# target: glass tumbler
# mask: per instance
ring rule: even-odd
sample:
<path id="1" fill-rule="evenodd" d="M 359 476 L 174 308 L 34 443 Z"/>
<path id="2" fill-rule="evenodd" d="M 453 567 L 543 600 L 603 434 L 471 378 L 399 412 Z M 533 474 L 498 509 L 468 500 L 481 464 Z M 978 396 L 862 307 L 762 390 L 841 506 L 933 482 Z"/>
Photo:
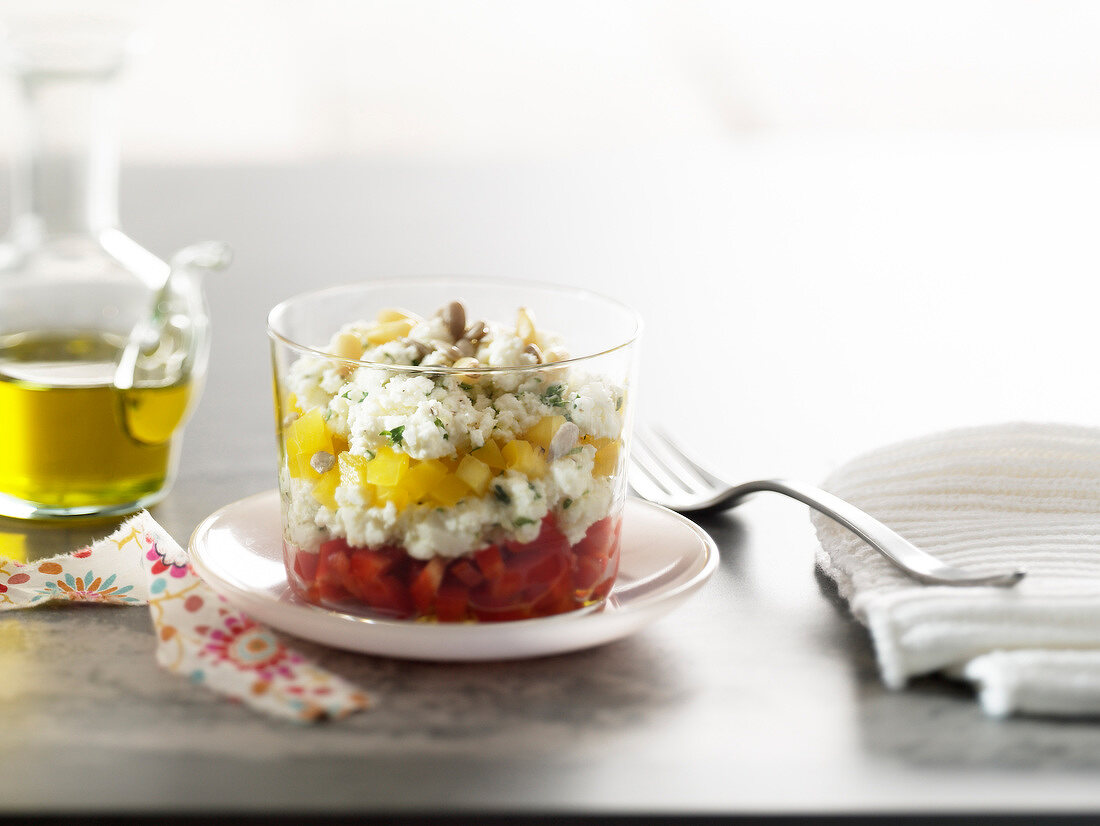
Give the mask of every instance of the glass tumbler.
<path id="1" fill-rule="evenodd" d="M 301 294 L 276 306 L 269 315 L 285 562 L 292 590 L 309 603 L 366 617 L 450 622 L 522 620 L 600 606 L 612 588 L 617 573 L 626 482 L 624 464 L 630 438 L 640 320 L 623 304 L 583 290 L 509 280 L 405 277 Z"/>

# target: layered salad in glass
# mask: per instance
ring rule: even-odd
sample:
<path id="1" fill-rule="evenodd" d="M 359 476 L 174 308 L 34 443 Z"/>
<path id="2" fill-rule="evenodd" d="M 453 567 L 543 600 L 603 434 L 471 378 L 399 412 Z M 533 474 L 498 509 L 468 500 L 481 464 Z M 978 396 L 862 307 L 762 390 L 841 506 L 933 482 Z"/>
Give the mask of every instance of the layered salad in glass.
<path id="1" fill-rule="evenodd" d="M 383 309 L 370 319 L 352 320 L 333 330 L 329 342 L 276 365 L 285 552 L 289 581 L 296 594 L 314 604 L 373 617 L 449 622 L 522 620 L 559 614 L 599 603 L 609 594 L 618 569 L 623 495 L 622 461 L 627 387 L 625 378 L 592 372 L 584 358 L 573 358 L 561 336 L 539 327 L 533 309 L 516 307 L 514 319 L 480 318 L 457 299 L 422 316 L 408 309 Z"/>

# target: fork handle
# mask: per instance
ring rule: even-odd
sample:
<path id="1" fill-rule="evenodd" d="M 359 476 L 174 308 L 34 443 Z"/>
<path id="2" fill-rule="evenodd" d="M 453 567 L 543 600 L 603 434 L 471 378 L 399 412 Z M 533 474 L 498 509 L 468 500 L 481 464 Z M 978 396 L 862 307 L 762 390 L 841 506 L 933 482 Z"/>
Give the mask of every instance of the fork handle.
<path id="1" fill-rule="evenodd" d="M 929 584 L 964 586 L 985 585 L 1012 587 L 1026 575 L 1021 569 L 1004 574 L 976 575 L 944 563 L 912 544 L 871 516 L 843 499 L 811 485 L 798 481 L 779 479 L 753 481 L 737 485 L 727 499 L 737 501 L 757 492 L 774 492 L 794 499 L 827 516 L 857 535 L 910 576 Z"/>

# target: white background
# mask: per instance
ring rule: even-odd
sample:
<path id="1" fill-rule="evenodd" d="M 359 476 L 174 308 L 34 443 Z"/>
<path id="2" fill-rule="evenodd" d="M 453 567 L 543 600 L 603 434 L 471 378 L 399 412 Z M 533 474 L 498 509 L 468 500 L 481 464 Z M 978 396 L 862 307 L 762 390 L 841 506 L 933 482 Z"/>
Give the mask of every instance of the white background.
<path id="1" fill-rule="evenodd" d="M 309 0 L 194 0 L 63 2 L 56 0 L 5 0 L 0 6 L 9 25 L 92 12 L 125 20 L 139 31 L 139 48 L 125 81 L 124 150 L 129 161 L 226 160 L 240 162 L 337 155 L 464 156 L 533 156 L 639 145 L 721 143 L 760 133 L 840 131 L 1009 131 L 1093 129 L 1100 121 L 1100 5 L 1085 2 L 1014 0 L 875 2 L 871 0 L 722 2 L 718 0 L 603 0 L 547 2 L 496 0 Z M 6 89 L 0 123 L 8 123 L 12 100 Z"/>
<path id="2" fill-rule="evenodd" d="M 793 473 L 817 478 L 859 451 L 932 430 L 1019 418 L 1100 424 L 1095 380 L 1100 204 L 1100 4 L 1077 2 L 620 2 L 391 2 L 236 0 L 142 3 L 105 0 L 94 5 L 134 23 L 141 43 L 123 83 L 123 225 L 161 255 L 199 237 L 224 237 L 239 253 L 230 281 L 211 287 L 218 323 L 236 323 L 234 290 L 262 290 L 272 269 L 301 273 L 302 289 L 384 274 L 470 272 L 552 280 L 604 289 L 634 304 L 647 320 L 642 417 L 664 419 L 731 477 Z M 75 14 L 89 4 L 7 0 L 6 20 Z M 173 192 L 128 190 L 132 169 L 186 170 Z M 661 333 L 669 314 L 696 320 L 698 340 L 669 342 Z M 714 387 L 738 388 L 736 409 L 713 405 Z M 15 104 L 9 87 L 0 119 L 0 147 Z M 261 318 L 256 318 L 256 371 L 265 371 Z M 232 202 L 209 203 L 205 188 Z"/>

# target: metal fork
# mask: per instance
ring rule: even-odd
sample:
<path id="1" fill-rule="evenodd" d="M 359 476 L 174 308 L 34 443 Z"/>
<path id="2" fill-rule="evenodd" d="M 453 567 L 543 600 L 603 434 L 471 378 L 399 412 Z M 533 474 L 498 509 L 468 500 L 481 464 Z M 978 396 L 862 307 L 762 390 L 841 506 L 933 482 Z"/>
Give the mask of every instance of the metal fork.
<path id="1" fill-rule="evenodd" d="M 763 492 L 779 493 L 801 502 L 829 517 L 857 535 L 908 575 L 924 583 L 954 586 L 988 586 L 1012 587 L 1026 575 L 1022 570 L 993 574 L 977 574 L 945 563 L 915 546 L 857 507 L 823 490 L 802 482 L 780 479 L 750 481 L 737 485 L 730 485 L 712 474 L 688 456 L 666 432 L 656 428 L 637 428 L 630 453 L 631 469 L 630 483 L 635 492 L 645 499 L 682 513 L 716 511 L 735 506 L 752 494 Z"/>

